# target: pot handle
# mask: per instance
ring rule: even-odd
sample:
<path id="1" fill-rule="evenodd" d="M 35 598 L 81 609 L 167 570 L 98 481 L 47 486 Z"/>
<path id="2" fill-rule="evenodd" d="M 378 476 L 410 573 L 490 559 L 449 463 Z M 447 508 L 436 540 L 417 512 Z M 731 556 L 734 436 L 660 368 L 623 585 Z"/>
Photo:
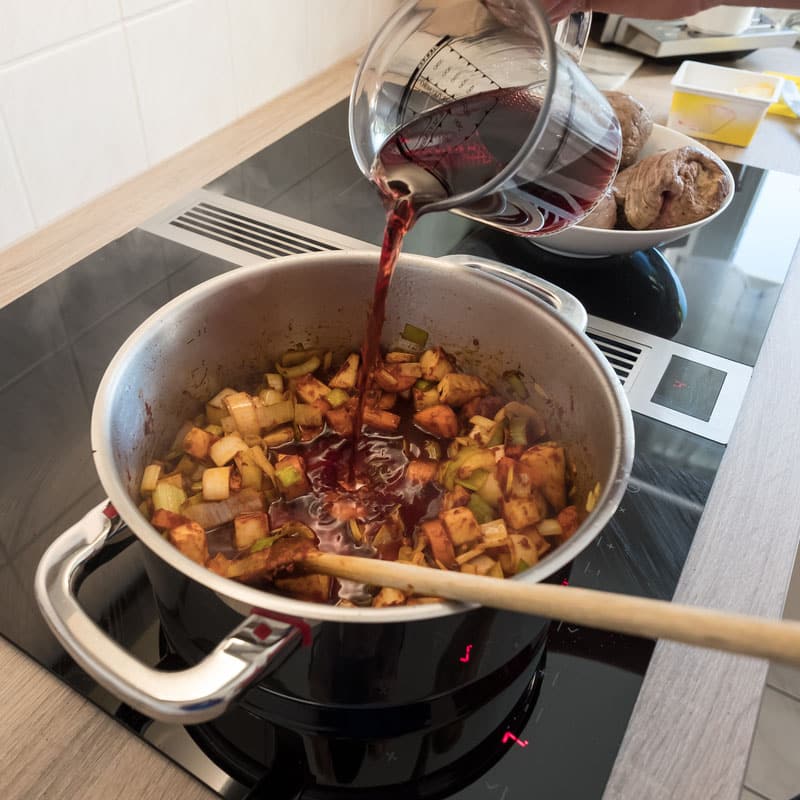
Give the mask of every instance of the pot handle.
<path id="1" fill-rule="evenodd" d="M 581 331 L 585 331 L 588 321 L 587 312 L 578 299 L 558 286 L 539 277 L 497 261 L 467 254 L 457 254 L 440 257 L 443 260 L 454 263 L 500 278 L 533 295 L 554 309 L 561 316 Z"/>
<path id="2" fill-rule="evenodd" d="M 185 670 L 169 672 L 152 669 L 136 659 L 101 630 L 79 605 L 76 593 L 85 564 L 124 526 L 109 502 L 102 502 L 55 540 L 41 558 L 35 576 L 35 594 L 40 610 L 53 633 L 66 650 L 85 671 L 112 693 L 143 714 L 162 721 L 192 724 L 210 720 L 222 714 L 247 685 L 268 667 L 274 668 L 294 649 L 307 632 L 298 625 L 252 613 L 199 663 Z"/>

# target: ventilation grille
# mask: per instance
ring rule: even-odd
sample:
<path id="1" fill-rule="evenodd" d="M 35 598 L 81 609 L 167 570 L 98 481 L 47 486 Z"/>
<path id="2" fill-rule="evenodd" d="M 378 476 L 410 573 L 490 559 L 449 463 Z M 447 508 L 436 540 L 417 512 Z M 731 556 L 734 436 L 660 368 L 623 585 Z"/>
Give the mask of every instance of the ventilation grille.
<path id="1" fill-rule="evenodd" d="M 141 229 L 240 266 L 251 266 L 262 261 L 286 256 L 326 251 L 375 249 L 373 245 L 306 222 L 251 205 L 201 188 L 188 195 L 142 224 Z"/>
<path id="2" fill-rule="evenodd" d="M 340 249 L 331 245 L 252 218 L 206 202 L 201 202 L 169 222 L 172 226 L 201 235 L 212 240 L 267 259 L 308 252 L 329 251 Z"/>
<path id="3" fill-rule="evenodd" d="M 609 362 L 623 385 L 624 385 L 633 372 L 642 353 L 642 348 L 632 343 L 625 342 L 605 334 L 601 334 L 589 328 L 586 332 Z"/>

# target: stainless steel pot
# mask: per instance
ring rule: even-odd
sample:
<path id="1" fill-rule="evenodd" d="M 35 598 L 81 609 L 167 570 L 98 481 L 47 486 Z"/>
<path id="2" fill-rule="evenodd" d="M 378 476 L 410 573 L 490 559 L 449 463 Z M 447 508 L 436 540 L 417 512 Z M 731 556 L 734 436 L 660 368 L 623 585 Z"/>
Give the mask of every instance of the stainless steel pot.
<path id="1" fill-rule="evenodd" d="M 463 604 L 447 603 L 378 609 L 355 609 L 315 604 L 279 596 L 222 578 L 185 557 L 152 528 L 137 508 L 138 485 L 144 467 L 154 455 L 168 448 L 180 423 L 198 412 L 206 399 L 220 389 L 262 372 L 275 356 L 293 345 L 323 345 L 342 356 L 360 344 L 375 274 L 376 252 L 325 252 L 289 257 L 230 272 L 195 287 L 164 306 L 133 333 L 111 361 L 98 391 L 92 415 L 92 442 L 98 474 L 112 504 L 148 550 L 147 559 L 209 592 L 244 619 L 208 656 L 186 671 L 163 673 L 146 667 L 108 638 L 79 607 L 74 590 L 84 564 L 114 535 L 114 517 L 100 505 L 54 542 L 42 558 L 36 574 L 36 595 L 44 617 L 67 651 L 96 680 L 133 707 L 154 718 L 192 723 L 217 717 L 252 680 L 276 668 L 319 621 L 357 625 L 417 622 L 466 614 L 471 609 Z M 597 483 L 601 489 L 595 508 L 574 537 L 516 580 L 538 582 L 565 565 L 590 543 L 613 513 L 626 486 L 633 454 L 633 429 L 629 406 L 614 372 L 584 333 L 586 313 L 574 297 L 526 273 L 473 257 L 432 258 L 404 255 L 398 263 L 389 298 L 383 345 L 391 344 L 407 321 L 429 332 L 432 340 L 457 356 L 463 366 L 494 378 L 507 368 L 519 369 L 536 386 L 531 399 L 547 416 L 551 435 L 564 441 L 578 469 L 577 498 L 582 503 Z"/>

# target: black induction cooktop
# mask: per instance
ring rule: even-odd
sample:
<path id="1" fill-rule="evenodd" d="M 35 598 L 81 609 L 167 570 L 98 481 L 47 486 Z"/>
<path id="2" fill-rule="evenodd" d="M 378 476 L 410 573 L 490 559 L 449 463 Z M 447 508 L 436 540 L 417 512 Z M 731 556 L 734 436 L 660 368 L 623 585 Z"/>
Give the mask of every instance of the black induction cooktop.
<path id="1" fill-rule="evenodd" d="M 0 584 L 6 589 L 0 609 L 0 633 L 90 700 L 226 798 L 441 797 L 508 800 L 533 797 L 588 800 L 602 796 L 654 647 L 650 641 L 553 622 L 492 699 L 473 707 L 461 726 L 449 720 L 412 731 L 413 748 L 377 732 L 369 738 L 293 730 L 238 708 L 215 724 L 183 728 L 147 720 L 97 686 L 61 649 L 38 614 L 32 590 L 34 567 L 51 540 L 104 498 L 91 459 L 89 424 L 93 396 L 107 363 L 130 332 L 169 299 L 203 280 L 236 267 L 229 261 L 136 229 L 0 310 L 0 444 Z M 746 365 L 754 364 L 797 241 L 772 234 L 781 224 L 786 191 L 797 191 L 798 179 L 781 173 L 734 167 L 737 195 L 728 210 L 696 236 L 656 250 L 616 258 L 584 260 L 553 256 L 535 245 L 448 214 L 424 217 L 408 237 L 407 250 L 436 256 L 454 252 L 488 256 L 541 275 L 578 295 L 593 316 Z M 576 585 L 665 599 L 672 596 L 724 449 L 723 445 L 641 414 L 635 414 L 636 452 L 630 485 L 613 520 L 591 546 L 554 579 Z M 211 183 L 210 190 L 375 244 L 380 241 L 383 219 L 376 193 L 355 168 L 347 140 L 346 103 L 340 103 Z M 171 670 L 182 662 L 163 627 L 141 559 L 141 545 L 131 537 L 102 552 L 80 590 L 81 601 L 107 631 L 146 663 Z M 678 362 L 661 390 L 661 402 L 672 404 L 691 374 Z M 452 656 L 465 664 L 492 644 L 477 638 Z M 502 719 L 491 710 L 504 702 Z"/>

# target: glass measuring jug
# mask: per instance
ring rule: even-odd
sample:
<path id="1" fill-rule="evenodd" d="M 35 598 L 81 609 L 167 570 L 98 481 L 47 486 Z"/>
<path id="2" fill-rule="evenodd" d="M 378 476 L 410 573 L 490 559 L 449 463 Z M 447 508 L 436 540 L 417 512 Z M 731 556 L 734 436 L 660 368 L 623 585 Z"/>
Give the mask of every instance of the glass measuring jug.
<path id="1" fill-rule="evenodd" d="M 620 125 L 610 106 L 572 59 L 581 52 L 587 28 L 572 20 L 558 27 L 561 38 L 569 36 L 573 58 L 555 42 L 548 20 L 534 0 L 411 0 L 399 8 L 372 41 L 359 66 L 350 98 L 349 127 L 351 145 L 359 169 L 380 187 L 384 196 L 411 195 L 417 214 L 446 209 L 520 235 L 535 236 L 552 233 L 580 221 L 609 189 L 617 170 L 621 145 Z"/>

